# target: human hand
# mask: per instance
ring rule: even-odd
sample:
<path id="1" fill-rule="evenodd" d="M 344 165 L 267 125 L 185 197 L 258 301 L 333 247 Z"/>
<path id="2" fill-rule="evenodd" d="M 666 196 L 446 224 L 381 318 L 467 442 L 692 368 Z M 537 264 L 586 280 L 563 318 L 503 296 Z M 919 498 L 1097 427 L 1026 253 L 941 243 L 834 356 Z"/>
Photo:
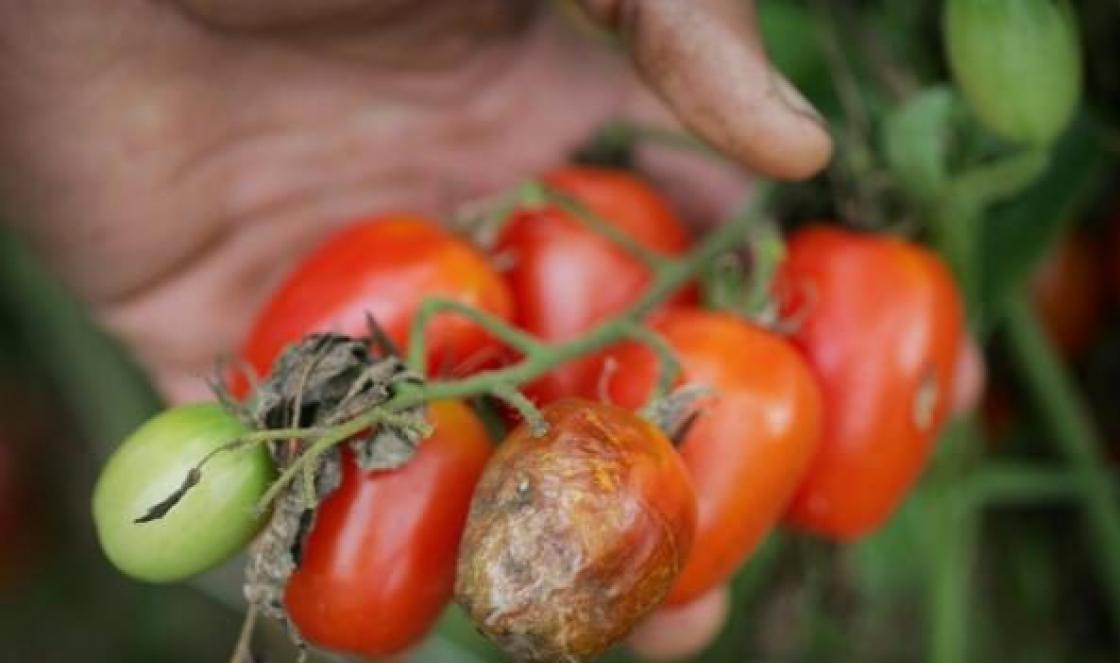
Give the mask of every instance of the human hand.
<path id="1" fill-rule="evenodd" d="M 635 68 L 689 127 L 747 167 L 777 177 L 803 178 L 822 166 L 830 153 L 829 137 L 796 92 L 770 68 L 755 33 L 748 5 L 740 0 L 584 0 L 593 20 L 623 35 L 636 65 L 633 69 L 601 43 L 571 28 L 540 4 L 521 1 L 283 0 L 107 0 L 97 3 L 68 0 L 50 3 L 17 2 L 0 5 L 0 42 L 6 46 L 0 82 L 6 94 L 0 114 L 0 206 L 67 284 L 89 303 L 98 319 L 127 343 L 171 401 L 201 397 L 215 357 L 236 348 L 258 306 L 292 263 L 331 228 L 372 211 L 407 209 L 438 214 L 556 164 L 608 117 L 630 117 L 646 124 L 671 124 L 671 116 L 639 80 Z M 699 217 L 716 215 L 741 194 L 739 173 L 649 151 L 642 164 Z"/>

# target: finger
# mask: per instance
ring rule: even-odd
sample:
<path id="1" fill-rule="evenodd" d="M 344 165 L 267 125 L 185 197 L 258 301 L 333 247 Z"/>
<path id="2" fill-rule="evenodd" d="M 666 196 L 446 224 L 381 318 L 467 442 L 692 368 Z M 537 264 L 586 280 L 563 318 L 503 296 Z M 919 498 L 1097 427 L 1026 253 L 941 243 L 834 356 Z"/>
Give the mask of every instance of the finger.
<path id="1" fill-rule="evenodd" d="M 649 661 L 675 661 L 693 657 L 698 654 L 712 642 L 721 630 L 729 612 L 730 594 L 727 586 L 721 586 L 684 605 L 661 608 L 639 625 L 631 635 L 628 642 L 630 649 L 640 657 Z"/>
<path id="2" fill-rule="evenodd" d="M 581 0 L 584 7 L 597 22 L 618 33 L 627 41 L 638 69 L 650 85 L 666 100 L 683 122 L 702 137 L 752 169 L 770 176 L 786 179 L 803 179 L 822 169 L 831 155 L 831 140 L 824 123 L 800 93 L 770 65 L 757 32 L 753 6 L 742 0 Z"/>
<path id="3" fill-rule="evenodd" d="M 634 165 L 654 183 L 657 189 L 673 201 L 674 206 L 695 229 L 701 231 L 714 224 L 728 219 L 741 208 L 750 190 L 752 178 L 737 164 L 714 152 L 683 148 L 679 145 L 638 140 L 633 148 Z M 626 102 L 626 119 L 643 128 L 650 128 L 670 134 L 687 134 L 662 100 L 656 97 L 643 85 Z"/>

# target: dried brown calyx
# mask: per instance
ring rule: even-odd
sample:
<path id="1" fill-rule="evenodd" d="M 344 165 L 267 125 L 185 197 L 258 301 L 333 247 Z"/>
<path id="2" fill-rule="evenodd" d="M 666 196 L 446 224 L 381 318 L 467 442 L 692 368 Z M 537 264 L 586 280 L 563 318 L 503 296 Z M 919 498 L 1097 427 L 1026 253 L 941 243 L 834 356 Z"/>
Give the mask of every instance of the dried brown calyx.
<path id="1" fill-rule="evenodd" d="M 400 382 L 419 382 L 421 378 L 408 370 L 393 348 L 378 342 L 376 332 L 371 342 L 382 350 L 378 355 L 370 354 L 371 339 L 331 334 L 313 334 L 288 348 L 275 364 L 271 373 L 255 390 L 244 413 L 258 429 L 305 427 L 324 428 L 341 424 L 390 400 Z M 341 451 L 336 445 L 312 460 L 313 490 L 309 491 L 301 481 L 292 481 L 273 499 L 271 520 L 252 547 L 246 570 L 244 592 L 248 601 L 262 613 L 282 622 L 297 645 L 306 646 L 283 606 L 287 582 L 299 564 L 302 545 L 314 525 L 317 506 L 337 488 L 341 479 Z M 365 470 L 397 468 L 410 459 L 420 441 L 424 411 L 419 408 L 408 414 L 419 423 L 414 427 L 381 426 L 348 439 L 360 467 Z M 315 438 L 272 441 L 269 450 L 279 472 L 301 458 Z"/>

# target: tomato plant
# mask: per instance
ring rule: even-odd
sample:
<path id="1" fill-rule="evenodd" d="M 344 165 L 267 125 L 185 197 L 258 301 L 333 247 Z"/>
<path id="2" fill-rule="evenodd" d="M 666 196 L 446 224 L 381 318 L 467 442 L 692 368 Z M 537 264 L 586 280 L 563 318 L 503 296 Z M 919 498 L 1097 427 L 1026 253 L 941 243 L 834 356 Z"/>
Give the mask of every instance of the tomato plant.
<path id="1" fill-rule="evenodd" d="M 548 342 L 567 341 L 633 302 L 651 280 L 651 271 L 643 263 L 554 204 L 518 210 L 503 228 L 495 250 L 510 257 L 513 264 L 507 275 L 516 304 L 516 318 L 518 325 Z M 683 225 L 666 201 L 645 182 L 624 172 L 584 167 L 572 167 L 555 170 L 543 178 L 548 185 L 575 199 L 647 248 L 666 255 L 683 253 L 690 243 Z M 542 404 L 579 393 L 580 386 L 595 366 L 593 358 L 583 358 L 561 366 L 527 387 L 526 393 Z"/>
<path id="2" fill-rule="evenodd" d="M 247 430 L 239 420 L 214 403 L 174 407 L 153 417 L 125 440 L 106 463 L 97 482 L 93 497 L 93 514 L 100 543 L 108 559 L 123 572 L 138 579 L 154 582 L 173 582 L 204 571 L 236 553 L 253 537 L 263 522 L 254 510 L 272 478 L 272 464 L 264 447 L 256 446 L 220 452 L 207 463 L 199 481 L 165 515 L 150 522 L 135 522 L 179 489 L 188 473 L 203 457 L 235 439 Z"/>
<path id="3" fill-rule="evenodd" d="M 779 336 L 728 314 L 689 308 L 669 309 L 650 326 L 675 350 L 681 368 L 680 383 L 708 387 L 714 393 L 695 404 L 698 416 L 679 448 L 695 487 L 698 501 L 698 520 L 693 550 L 667 601 L 674 604 L 687 603 L 727 580 L 781 517 L 818 444 L 821 428 L 820 393 L 810 370 L 795 348 Z M 647 403 L 661 368 L 655 353 L 640 343 L 625 343 L 607 353 L 602 374 L 589 389 L 604 387 L 603 396 L 622 407 L 635 408 Z"/>
<path id="4" fill-rule="evenodd" d="M 305 258 L 279 287 L 257 318 L 242 348 L 242 356 L 259 375 L 265 375 L 284 347 L 311 332 L 330 331 L 357 336 L 367 333 L 367 315 L 372 315 L 395 343 L 404 348 L 412 319 L 424 298 L 435 297 L 453 299 L 506 319 L 512 318 L 512 300 L 506 285 L 480 252 L 424 217 L 399 213 L 361 221 L 340 230 Z M 499 360 L 502 346 L 480 327 L 455 314 L 439 315 L 427 329 L 428 367 L 440 373 L 465 374 Z M 244 393 L 245 385 L 241 382 L 235 392 Z"/>
<path id="5" fill-rule="evenodd" d="M 527 660 L 586 660 L 599 654 L 630 631 L 638 621 L 661 602 L 688 556 L 696 520 L 696 500 L 687 470 L 669 441 L 654 425 L 619 407 L 578 399 L 560 399 L 542 409 L 548 432 L 536 437 L 526 425 L 516 428 L 496 451 L 475 492 L 461 548 L 455 596 L 483 632 L 503 646 L 515 658 Z"/>
<path id="6" fill-rule="evenodd" d="M 394 654 L 417 642 L 428 631 L 451 597 L 458 546 L 473 488 L 492 449 L 482 424 L 467 406 L 457 401 L 440 401 L 428 408 L 435 433 L 421 443 L 414 457 L 397 470 L 361 473 L 348 449 L 344 454 L 342 484 L 320 505 L 315 522 L 302 551 L 302 557 L 287 586 L 285 600 L 291 618 L 304 637 L 314 644 L 337 651 L 372 657 Z"/>
<path id="7" fill-rule="evenodd" d="M 853 539 L 874 530 L 892 513 L 921 471 L 951 405 L 954 374 L 962 331 L 962 303 L 950 272 L 934 254 L 903 240 L 824 227 L 812 227 L 792 235 L 776 287 L 787 322 L 794 327 L 792 338 L 814 370 L 822 390 L 824 409 L 824 433 L 818 450 L 790 508 L 789 517 L 794 524 L 840 539 Z"/>

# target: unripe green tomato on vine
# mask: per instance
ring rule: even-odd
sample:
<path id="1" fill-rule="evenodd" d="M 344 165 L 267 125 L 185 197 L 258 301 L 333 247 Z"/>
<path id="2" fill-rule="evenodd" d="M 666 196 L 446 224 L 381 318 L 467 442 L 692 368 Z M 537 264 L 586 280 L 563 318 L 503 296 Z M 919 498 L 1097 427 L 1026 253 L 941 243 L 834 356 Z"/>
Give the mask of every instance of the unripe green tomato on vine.
<path id="1" fill-rule="evenodd" d="M 180 487 L 190 471 L 203 458 L 247 431 L 243 423 L 216 404 L 195 404 L 168 409 L 151 418 L 124 441 L 104 466 L 93 494 L 93 515 L 100 543 L 109 560 L 128 576 L 151 582 L 175 582 L 206 570 L 234 555 L 248 543 L 265 521 L 255 508 L 273 478 L 273 467 L 265 449 L 259 445 L 217 453 L 201 471 L 200 480 L 162 516 L 149 522 L 136 522 Z"/>
<path id="2" fill-rule="evenodd" d="M 948 59 L 955 79 L 968 103 L 980 120 L 989 130 L 1009 140 L 1037 145 L 1047 145 L 1068 125 L 1081 93 L 1082 71 L 1079 36 L 1074 12 L 1067 0 L 946 0 L 943 26 Z"/>

